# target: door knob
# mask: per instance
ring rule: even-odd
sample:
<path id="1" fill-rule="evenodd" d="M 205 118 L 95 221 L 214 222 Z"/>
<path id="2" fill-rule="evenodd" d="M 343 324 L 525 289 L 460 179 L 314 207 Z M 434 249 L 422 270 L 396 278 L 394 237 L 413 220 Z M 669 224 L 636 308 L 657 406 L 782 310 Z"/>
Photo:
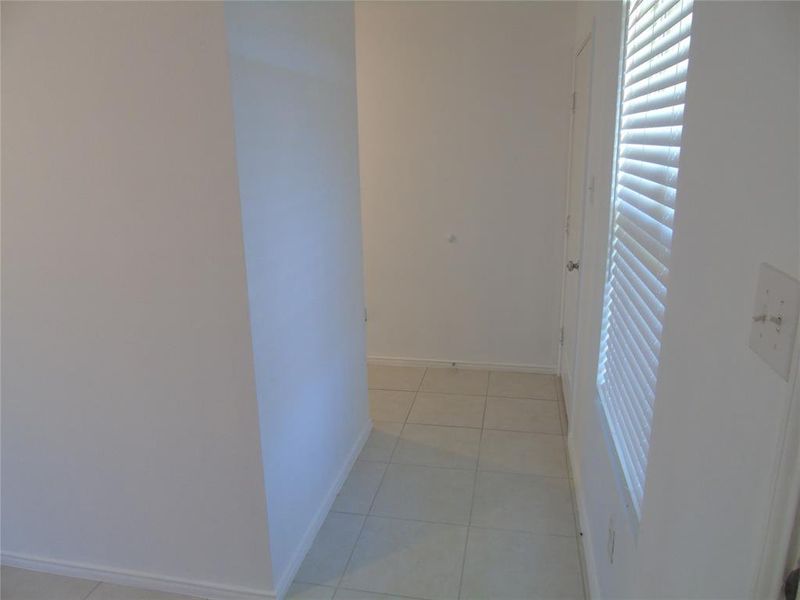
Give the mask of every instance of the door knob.
<path id="1" fill-rule="evenodd" d="M 573 261 L 569 260 L 567 264 L 567 270 L 571 272 L 572 271 L 579 269 L 579 265 L 580 266 L 578 261 Z"/>

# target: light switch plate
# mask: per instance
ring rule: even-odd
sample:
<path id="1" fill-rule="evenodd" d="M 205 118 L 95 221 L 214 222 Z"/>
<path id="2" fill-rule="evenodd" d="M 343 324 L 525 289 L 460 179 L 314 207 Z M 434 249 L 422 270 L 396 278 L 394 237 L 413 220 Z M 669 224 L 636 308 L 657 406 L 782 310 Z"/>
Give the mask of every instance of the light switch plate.
<path id="1" fill-rule="evenodd" d="M 749 347 L 782 377 L 788 381 L 800 307 L 800 281 L 763 262 L 759 268 L 757 289 L 749 342 Z"/>

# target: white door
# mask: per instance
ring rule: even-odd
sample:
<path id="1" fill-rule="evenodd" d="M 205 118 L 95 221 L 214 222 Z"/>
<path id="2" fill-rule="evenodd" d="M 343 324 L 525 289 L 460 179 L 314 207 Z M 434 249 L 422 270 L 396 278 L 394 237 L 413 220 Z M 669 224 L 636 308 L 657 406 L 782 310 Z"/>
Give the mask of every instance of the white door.
<path id="1" fill-rule="evenodd" d="M 591 40 L 587 40 L 580 49 L 574 59 L 573 78 L 573 115 L 571 133 L 571 153 L 568 183 L 568 200 L 566 224 L 566 252 L 561 357 L 561 372 L 567 411 L 570 414 L 575 364 L 578 320 L 579 316 L 580 270 L 583 236 L 583 213 L 586 188 L 586 157 L 588 134 L 589 106 L 589 94 L 592 46 Z"/>

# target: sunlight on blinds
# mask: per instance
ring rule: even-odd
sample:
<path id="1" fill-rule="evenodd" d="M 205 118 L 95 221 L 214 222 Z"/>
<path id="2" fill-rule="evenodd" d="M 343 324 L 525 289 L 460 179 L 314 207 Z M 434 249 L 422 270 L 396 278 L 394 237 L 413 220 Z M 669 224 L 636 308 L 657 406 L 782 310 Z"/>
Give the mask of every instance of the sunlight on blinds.
<path id="1" fill-rule="evenodd" d="M 615 188 L 605 294 L 598 381 L 600 400 L 635 512 L 639 516 L 643 499 L 667 288 L 681 141 L 692 16 L 692 0 L 637 0 L 628 4 L 614 176 Z"/>

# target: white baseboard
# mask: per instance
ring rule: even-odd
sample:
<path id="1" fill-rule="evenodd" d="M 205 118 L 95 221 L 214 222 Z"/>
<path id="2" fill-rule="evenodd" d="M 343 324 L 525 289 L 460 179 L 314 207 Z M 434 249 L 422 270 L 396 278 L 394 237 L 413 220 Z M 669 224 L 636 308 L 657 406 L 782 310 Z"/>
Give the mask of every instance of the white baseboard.
<path id="1" fill-rule="evenodd" d="M 457 360 L 422 359 L 402 357 L 368 356 L 366 361 L 370 364 L 392 366 L 455 367 L 466 369 L 477 369 L 501 371 L 514 371 L 547 374 L 557 374 L 557 366 L 547 366 L 527 364 L 501 363 L 488 363 L 461 361 Z"/>
<path id="2" fill-rule="evenodd" d="M 594 598 L 601 598 L 599 582 L 597 578 L 597 571 L 593 553 L 592 535 L 589 523 L 585 497 L 579 465 L 574 459 L 575 454 L 572 444 L 572 436 L 567 437 L 567 453 L 573 480 L 573 486 L 576 499 L 578 516 L 579 536 L 584 564 L 584 571 L 587 587 L 587 600 Z"/>
<path id="3" fill-rule="evenodd" d="M 208 582 L 174 578 L 128 570 L 111 568 L 105 566 L 79 563 L 4 552 L 0 555 L 0 563 L 13 567 L 127 586 L 156 591 L 179 594 L 212 600 L 276 600 L 284 597 L 352 467 L 368 438 L 372 428 L 372 421 L 368 420 L 341 467 L 302 539 L 292 559 L 273 590 L 262 591 L 234 586 L 223 586 Z"/>
<path id="4" fill-rule="evenodd" d="M 222 586 L 208 582 L 173 578 L 128 570 L 116 569 L 103 566 L 48 559 L 5 552 L 0 555 L 0 561 L 3 565 L 25 569 L 121 585 L 162 592 L 180 594 L 213 600 L 276 600 L 276 594 L 272 591 L 262 591 L 232 586 Z"/>
<path id="5" fill-rule="evenodd" d="M 368 438 L 372 429 L 372 422 L 369 418 L 338 472 L 331 486 L 322 501 L 314 517 L 308 527 L 298 547 L 282 575 L 276 579 L 276 597 L 280 599 L 284 598 L 294 578 L 328 514 L 338 494 L 345 482 L 353 466 Z"/>

